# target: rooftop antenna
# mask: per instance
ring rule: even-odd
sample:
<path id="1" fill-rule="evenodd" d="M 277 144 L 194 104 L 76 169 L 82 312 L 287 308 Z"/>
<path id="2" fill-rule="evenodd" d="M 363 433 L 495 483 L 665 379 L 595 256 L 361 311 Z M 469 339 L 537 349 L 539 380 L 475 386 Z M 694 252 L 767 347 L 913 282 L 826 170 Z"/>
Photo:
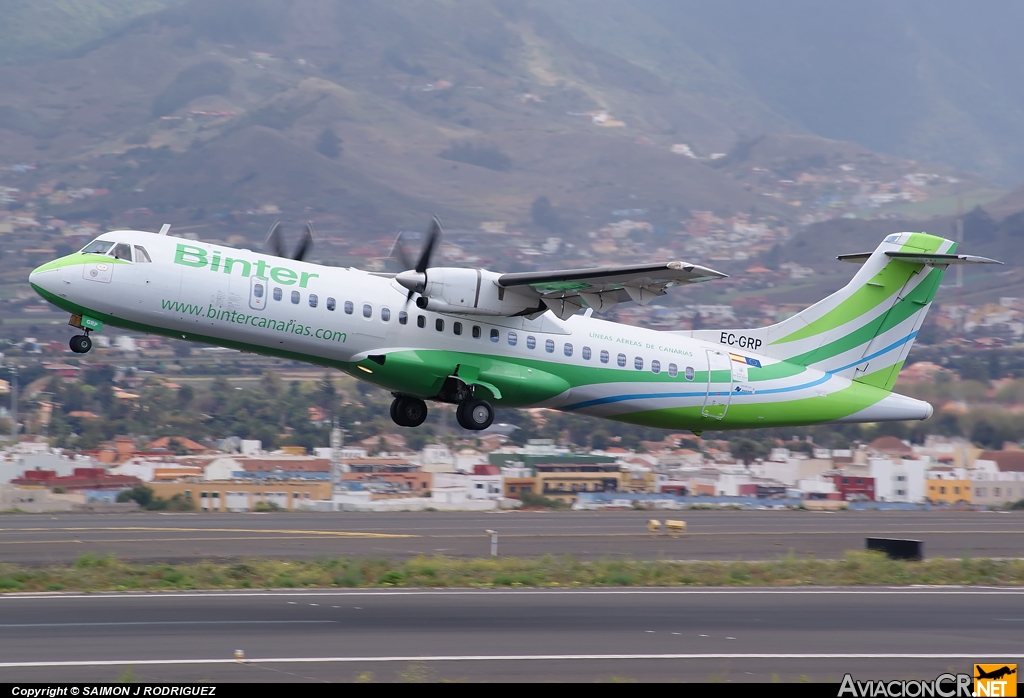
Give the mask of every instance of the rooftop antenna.
<path id="1" fill-rule="evenodd" d="M 167 235 L 172 225 L 168 223 L 164 223 L 161 227 L 158 234 L 162 236 Z"/>

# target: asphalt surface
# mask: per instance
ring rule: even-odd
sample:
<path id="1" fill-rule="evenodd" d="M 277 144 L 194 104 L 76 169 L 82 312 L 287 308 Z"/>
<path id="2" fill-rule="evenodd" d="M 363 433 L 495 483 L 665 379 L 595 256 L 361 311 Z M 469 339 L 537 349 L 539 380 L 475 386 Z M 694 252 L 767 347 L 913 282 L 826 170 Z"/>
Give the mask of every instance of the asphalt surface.
<path id="1" fill-rule="evenodd" d="M 415 512 L 361 514 L 345 513 L 43 515 L 0 515 L 0 560 L 25 564 L 68 563 L 85 553 L 112 554 L 126 560 L 173 562 L 200 559 L 232 559 L 253 556 L 304 560 L 320 556 L 381 556 L 395 558 L 440 554 L 463 557 L 489 556 L 490 544 L 486 529 L 498 531 L 500 556 L 575 555 L 582 558 L 625 556 L 650 559 L 699 560 L 766 560 L 790 553 L 836 559 L 849 549 L 864 549 L 866 537 L 908 538 L 923 541 L 925 557 L 1024 557 L 1024 512 L 944 511 L 885 512 L 877 511 L 826 513 L 784 511 L 576 512 L 467 513 Z M 648 534 L 645 523 L 651 518 L 685 520 L 687 532 L 679 537 Z"/>
<path id="2" fill-rule="evenodd" d="M 970 673 L 974 662 L 1012 662 L 1021 656 L 1021 632 L 1024 628 L 1024 590 L 920 589 L 607 590 L 521 591 L 508 590 L 249 592 L 124 595 L 9 595 L 0 597 L 0 674 L 5 682 L 114 681 L 130 670 L 137 680 L 167 682 L 301 682 L 438 680 L 582 682 L 618 680 L 659 681 L 798 681 L 839 682 L 847 671 L 856 679 L 933 679 L 945 671 Z M 245 662 L 234 661 L 235 650 L 243 650 Z"/>

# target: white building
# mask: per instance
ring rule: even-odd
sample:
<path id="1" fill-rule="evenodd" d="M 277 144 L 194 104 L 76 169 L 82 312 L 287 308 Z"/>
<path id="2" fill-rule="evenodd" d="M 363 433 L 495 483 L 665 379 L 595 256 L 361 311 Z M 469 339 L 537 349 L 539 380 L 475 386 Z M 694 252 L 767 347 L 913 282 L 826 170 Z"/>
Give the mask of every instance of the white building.
<path id="1" fill-rule="evenodd" d="M 926 499 L 926 490 L 925 481 L 927 471 L 933 464 L 928 457 L 909 459 L 875 457 L 868 460 L 870 476 L 875 480 L 875 501 L 920 503 Z"/>
<path id="2" fill-rule="evenodd" d="M 456 500 L 499 500 L 503 498 L 503 476 L 499 474 L 495 475 L 484 475 L 456 473 L 435 473 L 433 479 L 432 494 L 444 495 L 452 503 L 457 503 Z"/>
<path id="3" fill-rule="evenodd" d="M 455 458 L 446 445 L 442 444 L 426 444 L 419 455 L 419 461 L 421 472 L 443 473 L 454 472 L 456 463 Z"/>

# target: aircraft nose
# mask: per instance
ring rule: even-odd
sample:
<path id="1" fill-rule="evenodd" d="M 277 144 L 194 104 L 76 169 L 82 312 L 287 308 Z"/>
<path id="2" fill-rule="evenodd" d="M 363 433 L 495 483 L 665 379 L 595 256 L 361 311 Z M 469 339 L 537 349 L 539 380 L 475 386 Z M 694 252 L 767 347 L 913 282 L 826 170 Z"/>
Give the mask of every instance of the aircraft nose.
<path id="1" fill-rule="evenodd" d="M 48 286 L 52 286 L 59 276 L 59 267 L 55 265 L 51 262 L 36 268 L 29 275 L 29 282 L 33 287 L 38 289 L 49 290 Z"/>

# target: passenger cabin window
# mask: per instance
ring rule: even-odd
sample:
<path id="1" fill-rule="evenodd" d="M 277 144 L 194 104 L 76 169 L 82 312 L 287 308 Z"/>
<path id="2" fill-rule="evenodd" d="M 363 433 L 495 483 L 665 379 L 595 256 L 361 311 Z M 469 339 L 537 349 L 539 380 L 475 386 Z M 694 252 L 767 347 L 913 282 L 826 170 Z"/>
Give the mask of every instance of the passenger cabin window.
<path id="1" fill-rule="evenodd" d="M 364 318 L 372 318 L 373 311 L 371 305 L 367 303 L 363 305 L 362 312 Z"/>
<path id="2" fill-rule="evenodd" d="M 438 317 L 435 321 L 435 329 L 439 332 L 443 332 L 444 328 L 444 320 Z"/>
<path id="3" fill-rule="evenodd" d="M 627 362 L 626 355 L 621 353 L 617 355 L 617 365 L 620 367 L 625 367 Z"/>
<path id="4" fill-rule="evenodd" d="M 644 361 L 642 357 L 635 357 L 634 362 L 634 366 L 636 370 L 642 370 L 644 366 Z"/>
<path id="5" fill-rule="evenodd" d="M 417 327 L 420 328 L 425 328 L 426 324 L 426 319 L 424 315 L 418 315 L 417 320 Z"/>
<path id="6" fill-rule="evenodd" d="M 498 342 L 499 338 L 499 330 L 491 328 L 489 336 L 491 342 Z"/>
<path id="7" fill-rule="evenodd" d="M 475 339 L 479 339 L 482 335 L 482 331 L 480 326 L 474 325 L 472 328 L 472 337 Z"/>
<path id="8" fill-rule="evenodd" d="M 545 342 L 545 351 L 549 353 L 554 353 L 555 344 L 552 339 L 546 339 Z"/>
<path id="9" fill-rule="evenodd" d="M 661 372 L 661 365 L 659 360 L 653 360 L 651 366 L 651 372 L 657 374 Z"/>
<path id="10" fill-rule="evenodd" d="M 591 351 L 590 347 L 584 346 L 581 352 L 583 360 L 591 360 Z"/>
<path id="11" fill-rule="evenodd" d="M 669 376 L 675 378 L 678 374 L 678 368 L 676 364 L 670 363 L 668 367 L 668 372 Z"/>
<path id="12" fill-rule="evenodd" d="M 687 366 L 684 373 L 686 380 L 690 381 L 694 380 L 695 372 L 693 367 Z"/>
<path id="13" fill-rule="evenodd" d="M 318 304 L 318 296 L 315 294 L 310 294 L 308 300 L 310 307 L 316 308 Z"/>
<path id="14" fill-rule="evenodd" d="M 610 357 L 610 353 L 606 350 L 602 350 L 600 353 L 600 362 L 605 364 L 609 363 Z"/>
<path id="15" fill-rule="evenodd" d="M 384 322 L 389 322 L 391 315 L 390 309 L 386 307 L 381 307 L 381 320 Z"/>
<path id="16" fill-rule="evenodd" d="M 573 345 L 569 343 L 565 343 L 563 349 L 565 356 L 570 357 L 573 355 Z"/>
<path id="17" fill-rule="evenodd" d="M 132 262 L 131 246 L 127 244 L 122 243 L 116 245 L 113 251 L 112 256 L 116 259 Z"/>
<path id="18" fill-rule="evenodd" d="M 330 311 L 334 311 L 336 308 L 336 300 L 332 297 L 328 297 L 326 301 L 326 308 Z"/>
<path id="19" fill-rule="evenodd" d="M 507 340 L 510 346 L 516 346 L 517 342 L 517 334 L 514 332 L 509 332 Z"/>
<path id="20" fill-rule="evenodd" d="M 354 310 L 354 304 L 350 301 L 345 301 L 343 306 L 345 314 L 352 314 Z"/>
<path id="21" fill-rule="evenodd" d="M 253 287 L 253 295 L 257 298 L 262 298 L 264 295 L 264 287 L 262 283 L 255 283 Z"/>
<path id="22" fill-rule="evenodd" d="M 275 287 L 273 290 L 273 298 L 276 302 L 282 300 L 283 296 L 283 292 L 281 288 Z"/>
<path id="23" fill-rule="evenodd" d="M 138 263 L 151 263 L 152 261 L 146 250 L 142 247 L 137 245 L 135 247 L 135 261 Z"/>
<path id="24" fill-rule="evenodd" d="M 408 313 L 404 311 L 400 311 L 398 320 L 400 325 L 406 325 L 408 322 Z"/>
<path id="25" fill-rule="evenodd" d="M 536 338 L 530 334 L 526 339 L 526 344 L 527 348 L 531 350 L 536 348 Z"/>
<path id="26" fill-rule="evenodd" d="M 456 335 L 461 335 L 463 330 L 462 322 L 453 322 L 453 333 Z"/>
<path id="27" fill-rule="evenodd" d="M 113 247 L 114 243 L 109 241 L 98 240 L 94 240 L 84 247 L 80 252 L 84 254 L 105 254 Z"/>
<path id="28" fill-rule="evenodd" d="M 296 290 L 291 292 L 290 297 L 293 304 L 300 304 L 300 292 Z"/>

